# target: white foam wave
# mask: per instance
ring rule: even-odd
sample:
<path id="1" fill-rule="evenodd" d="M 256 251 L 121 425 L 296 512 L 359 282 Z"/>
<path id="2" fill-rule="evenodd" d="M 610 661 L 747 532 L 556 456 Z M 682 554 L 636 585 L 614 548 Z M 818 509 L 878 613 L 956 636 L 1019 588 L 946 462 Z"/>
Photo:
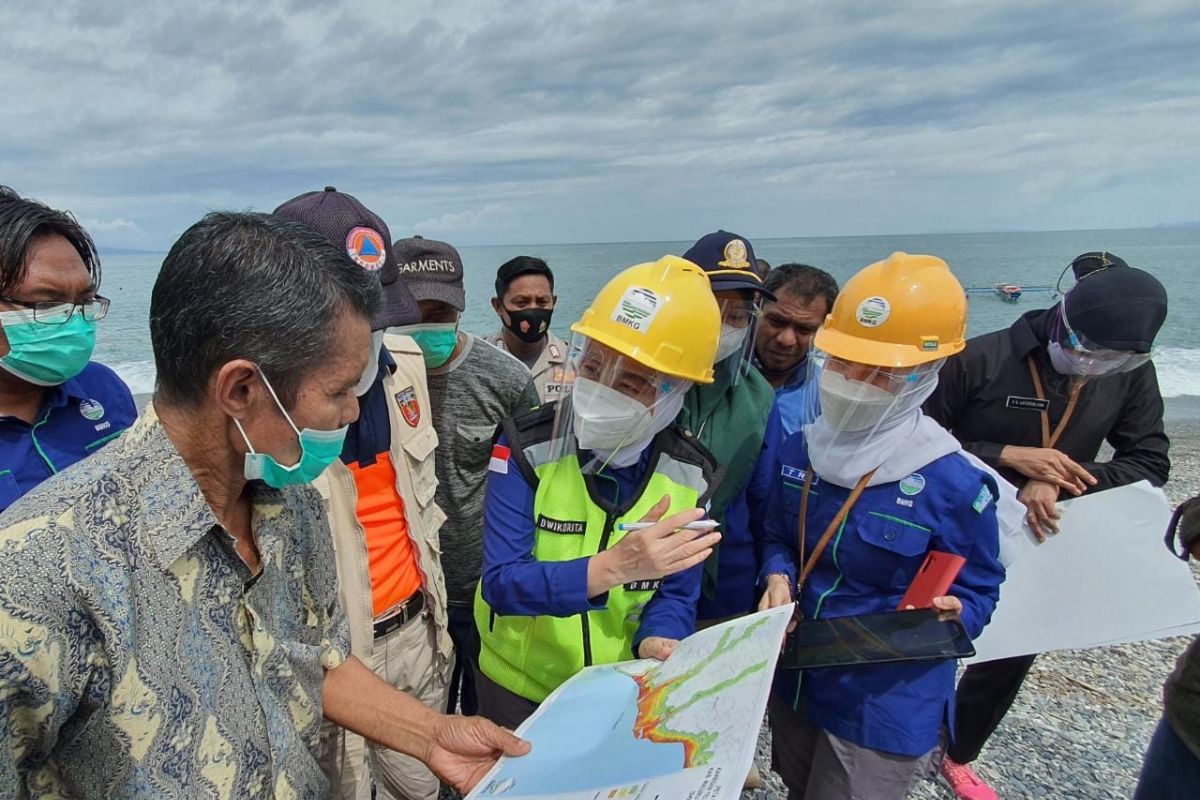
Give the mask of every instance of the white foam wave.
<path id="1" fill-rule="evenodd" d="M 1200 349 L 1168 347 L 1155 352 L 1154 359 L 1161 393 L 1164 398 L 1188 396 L 1200 396 Z"/>
<path id="2" fill-rule="evenodd" d="M 139 361 L 108 364 L 127 385 L 134 395 L 149 394 L 153 393 L 156 375 L 155 364 L 151 361 Z"/>

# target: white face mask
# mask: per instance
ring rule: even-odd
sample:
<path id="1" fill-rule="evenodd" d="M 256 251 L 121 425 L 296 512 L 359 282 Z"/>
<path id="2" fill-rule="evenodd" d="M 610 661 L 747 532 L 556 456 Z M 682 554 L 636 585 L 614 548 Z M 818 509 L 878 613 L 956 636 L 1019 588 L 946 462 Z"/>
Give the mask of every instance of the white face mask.
<path id="1" fill-rule="evenodd" d="M 730 356 L 741 351 L 749 330 L 748 326 L 739 328 L 722 322 L 721 334 L 714 363 L 720 363 Z"/>
<path id="2" fill-rule="evenodd" d="M 354 389 L 355 395 L 360 397 L 366 394 L 374 384 L 379 368 L 379 357 L 383 342 L 384 330 L 372 331 L 368 364 Z"/>
<path id="3" fill-rule="evenodd" d="M 887 390 L 874 384 L 851 380 L 830 369 L 822 369 L 819 382 L 820 412 L 830 428 L 842 431 L 857 431 L 868 430 L 881 422 L 896 403 L 898 398 Z"/>
<path id="4" fill-rule="evenodd" d="M 650 409 L 637 400 L 605 385 L 585 378 L 577 378 L 574 382 L 571 391 L 574 431 L 580 448 L 591 450 L 614 450 L 639 441 L 647 435 L 653 423 L 653 416 Z"/>

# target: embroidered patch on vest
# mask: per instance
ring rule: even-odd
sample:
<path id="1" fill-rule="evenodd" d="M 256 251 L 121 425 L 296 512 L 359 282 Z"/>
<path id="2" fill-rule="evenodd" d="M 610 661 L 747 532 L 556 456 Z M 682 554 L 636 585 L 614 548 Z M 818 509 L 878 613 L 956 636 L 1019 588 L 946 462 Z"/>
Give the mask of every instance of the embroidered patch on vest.
<path id="1" fill-rule="evenodd" d="M 559 520 L 548 517 L 543 514 L 539 514 L 536 521 L 536 527 L 544 529 L 552 533 L 560 534 L 583 535 L 586 530 L 586 521 L 578 520 Z"/>
<path id="2" fill-rule="evenodd" d="M 662 585 L 662 579 L 653 579 L 651 580 L 643 580 L 630 582 L 623 585 L 623 588 L 627 591 L 655 591 Z"/>
<path id="3" fill-rule="evenodd" d="M 414 386 L 409 386 L 396 393 L 395 398 L 402 416 L 406 423 L 415 428 L 421 420 L 421 409 L 416 395 Z"/>

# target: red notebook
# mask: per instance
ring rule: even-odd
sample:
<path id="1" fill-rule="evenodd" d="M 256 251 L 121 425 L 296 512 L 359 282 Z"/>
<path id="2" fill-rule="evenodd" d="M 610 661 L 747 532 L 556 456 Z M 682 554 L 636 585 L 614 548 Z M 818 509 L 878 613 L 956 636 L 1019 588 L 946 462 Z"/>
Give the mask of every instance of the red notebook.
<path id="1" fill-rule="evenodd" d="M 965 562 L 965 558 L 954 554 L 938 551 L 930 551 L 899 605 L 898 610 L 908 610 L 910 606 L 919 609 L 931 607 L 933 598 L 946 595 Z"/>

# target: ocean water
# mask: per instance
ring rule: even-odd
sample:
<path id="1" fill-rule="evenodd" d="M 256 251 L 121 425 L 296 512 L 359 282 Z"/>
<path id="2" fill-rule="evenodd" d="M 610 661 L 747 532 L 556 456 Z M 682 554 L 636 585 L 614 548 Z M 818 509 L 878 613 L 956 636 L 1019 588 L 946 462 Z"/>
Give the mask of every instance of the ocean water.
<path id="1" fill-rule="evenodd" d="M 1157 341 L 1155 361 L 1165 398 L 1200 398 L 1200 316 L 1194 307 L 1200 292 L 1200 229 L 1148 229 L 1138 230 L 955 234 L 853 237 L 821 237 L 753 240 L 757 256 L 775 265 L 791 261 L 811 264 L 827 270 L 841 283 L 860 268 L 897 250 L 934 254 L 946 260 L 965 287 L 989 287 L 1001 282 L 1030 286 L 1055 285 L 1064 266 L 1080 252 L 1107 250 L 1158 276 L 1168 290 L 1171 306 L 1167 321 Z M 517 254 L 542 256 L 555 271 L 558 303 L 552 328 L 564 338 L 598 289 L 622 268 L 670 253 L 682 254 L 691 242 L 514 245 L 462 248 L 467 299 L 461 327 L 477 334 L 493 333 L 500 325 L 490 306 L 496 267 Z M 154 371 L 147 324 L 150 294 L 162 255 L 105 256 L 102 292 L 113 300 L 109 316 L 99 324 L 96 358 L 116 369 L 136 394 L 153 390 Z M 969 335 L 975 335 L 1008 326 L 1022 312 L 1054 303 L 1052 295 L 1028 293 L 1015 305 L 989 294 L 970 298 Z"/>

